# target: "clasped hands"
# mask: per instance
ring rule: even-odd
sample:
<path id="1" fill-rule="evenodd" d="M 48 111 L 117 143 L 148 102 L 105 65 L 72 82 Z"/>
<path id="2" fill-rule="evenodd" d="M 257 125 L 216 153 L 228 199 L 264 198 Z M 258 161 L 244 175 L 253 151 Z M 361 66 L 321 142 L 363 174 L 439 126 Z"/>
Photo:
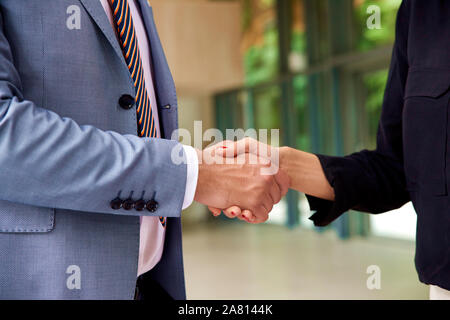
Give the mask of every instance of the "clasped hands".
<path id="1" fill-rule="evenodd" d="M 267 145 L 250 138 L 245 138 L 237 142 L 224 141 L 202 151 L 197 150 L 199 161 L 199 173 L 195 200 L 208 206 L 209 210 L 217 217 L 222 211 L 227 217 L 232 219 L 236 218 L 254 224 L 266 222 L 273 206 L 281 201 L 288 191 L 290 184 L 290 178 L 279 167 L 279 149 Z"/>

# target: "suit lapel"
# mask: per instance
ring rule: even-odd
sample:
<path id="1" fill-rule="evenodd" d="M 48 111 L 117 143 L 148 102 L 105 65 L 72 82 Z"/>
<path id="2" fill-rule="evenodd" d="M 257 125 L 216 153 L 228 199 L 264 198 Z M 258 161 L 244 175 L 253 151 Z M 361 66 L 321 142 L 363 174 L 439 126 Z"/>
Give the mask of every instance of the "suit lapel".
<path id="1" fill-rule="evenodd" d="M 125 65 L 125 62 L 122 51 L 120 47 L 115 33 L 100 1 L 98 0 L 92 1 L 94 0 L 79 0 L 85 9 L 100 29 L 103 33 L 108 41 L 114 49 L 116 53 Z"/>

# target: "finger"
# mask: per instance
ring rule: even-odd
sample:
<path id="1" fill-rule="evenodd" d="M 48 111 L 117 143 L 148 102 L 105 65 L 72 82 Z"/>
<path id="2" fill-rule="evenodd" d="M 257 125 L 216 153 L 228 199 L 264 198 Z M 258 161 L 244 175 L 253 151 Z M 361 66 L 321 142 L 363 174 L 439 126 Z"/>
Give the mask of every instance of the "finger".
<path id="1" fill-rule="evenodd" d="M 241 214 L 241 208 L 237 206 L 233 206 L 227 209 L 223 210 L 226 216 L 230 216 L 234 218 L 239 217 Z"/>
<path id="2" fill-rule="evenodd" d="M 284 197 L 288 191 L 290 187 L 290 178 L 285 172 L 280 169 L 275 176 L 274 175 L 276 181 L 280 188 L 282 197 Z"/>
<path id="3" fill-rule="evenodd" d="M 260 205 L 255 208 L 252 209 L 253 217 L 249 222 L 255 223 L 259 223 L 259 221 L 265 220 L 267 217 L 270 211 L 271 207 L 270 202 L 271 204 L 271 200 L 267 201 L 266 199 L 263 199 Z"/>
<path id="4" fill-rule="evenodd" d="M 247 221 L 245 217 L 244 217 L 242 213 L 238 216 L 237 215 L 237 219 L 243 221 Z"/>
<path id="5" fill-rule="evenodd" d="M 253 224 L 258 224 L 266 222 L 268 220 L 269 212 L 263 204 L 260 208 L 259 213 L 251 222 Z"/>
<path id="6" fill-rule="evenodd" d="M 246 216 L 244 216 L 244 212 L 249 210 L 241 210 L 240 214 L 237 217 L 237 219 L 242 221 L 246 221 L 247 217 L 246 219 Z M 252 216 L 251 210 L 250 213 Z M 247 212 L 246 215 L 249 215 Z"/>
<path id="7" fill-rule="evenodd" d="M 236 142 L 228 140 L 221 143 L 219 147 L 215 149 L 217 155 L 224 157 L 234 157 L 238 156 L 242 154 L 251 154 L 255 155 L 260 156 L 263 163 L 269 163 L 268 160 L 272 159 L 272 155 L 276 149 L 269 145 L 265 143 L 259 142 L 259 141 L 249 137 L 247 137 Z"/>
<path id="8" fill-rule="evenodd" d="M 274 204 L 276 204 L 280 202 L 282 197 L 282 195 L 280 187 L 276 181 L 274 179 L 274 181 L 270 189 L 270 195 Z"/>
<path id="9" fill-rule="evenodd" d="M 258 146 L 259 142 L 258 141 L 254 139 L 249 137 L 245 137 L 245 138 L 238 141 L 236 143 L 235 147 L 237 154 L 247 153 L 251 153 L 257 155 L 258 153 Z"/>
<path id="10" fill-rule="evenodd" d="M 261 217 L 265 217 L 267 215 L 272 211 L 273 207 L 274 204 L 272 199 L 270 195 L 268 193 L 264 199 L 263 200 L 262 205 L 266 211 L 261 215 Z M 256 216 L 259 218 L 260 216 Z"/>
<path id="11" fill-rule="evenodd" d="M 225 151 L 233 146 L 235 142 L 230 140 L 225 140 L 220 142 L 215 145 L 212 146 L 213 150 L 214 150 L 214 154 L 219 153 L 220 153 L 220 155 Z"/>
<path id="12" fill-rule="evenodd" d="M 233 158 L 239 154 L 236 147 L 236 142 L 230 140 L 226 140 L 216 145 L 214 149 L 214 154 L 218 156 L 229 158 Z"/>
<path id="13" fill-rule="evenodd" d="M 240 217 L 241 221 L 242 219 L 246 221 L 247 222 L 251 223 L 251 222 L 256 220 L 256 216 L 254 215 L 252 211 L 248 210 L 243 210 L 241 215 Z"/>
<path id="14" fill-rule="evenodd" d="M 253 138 L 247 137 L 236 142 L 229 141 L 225 141 L 226 143 L 220 145 L 220 148 L 216 149 L 217 154 L 228 157 L 235 157 L 239 155 L 247 153 L 251 153 L 257 155 L 259 147 L 259 142 Z"/>
<path id="15" fill-rule="evenodd" d="M 259 156 L 266 158 L 270 158 L 272 154 L 272 150 L 273 148 L 269 145 L 265 143 L 261 142 L 250 137 L 247 137 L 237 142 L 237 149 L 241 152 L 249 153 L 258 155 Z"/>
<path id="16" fill-rule="evenodd" d="M 220 215 L 222 211 L 223 210 L 217 209 L 219 208 L 210 207 L 208 206 L 209 211 L 214 215 L 212 216 L 218 217 L 216 216 L 220 216 Z"/>
<path id="17" fill-rule="evenodd" d="M 233 219 L 237 218 L 238 214 L 236 212 L 238 208 L 240 212 L 240 208 L 235 206 L 233 206 L 229 208 L 222 211 L 225 216 L 231 219 Z"/>
<path id="18" fill-rule="evenodd" d="M 271 197 L 268 193 L 265 193 L 258 201 L 254 206 L 244 210 L 243 215 L 246 219 L 247 222 L 253 223 L 256 221 L 264 220 L 267 219 L 267 215 L 271 210 L 273 206 L 273 203 Z M 252 213 L 251 215 L 249 214 Z"/>

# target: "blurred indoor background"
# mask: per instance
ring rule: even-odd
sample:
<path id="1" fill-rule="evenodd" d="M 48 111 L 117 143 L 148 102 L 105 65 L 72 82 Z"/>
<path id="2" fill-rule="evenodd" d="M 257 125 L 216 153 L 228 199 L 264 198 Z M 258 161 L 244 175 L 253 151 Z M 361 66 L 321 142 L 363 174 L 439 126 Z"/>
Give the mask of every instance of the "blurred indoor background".
<path id="1" fill-rule="evenodd" d="M 180 127 L 193 131 L 193 122 L 201 119 L 203 129 L 251 128 L 280 129 L 281 143 L 311 152 L 338 155 L 375 147 L 377 128 L 395 32 L 395 19 L 400 0 L 150 0 L 179 94 Z M 308 219 L 311 214 L 304 195 L 292 191 L 274 210 L 268 223 L 260 226 L 252 226 L 222 218 L 213 218 L 202 205 L 195 204 L 183 213 L 185 262 L 188 299 L 427 299 L 427 287 L 419 282 L 413 265 L 416 216 L 411 204 L 392 212 L 376 216 L 350 211 L 325 229 L 316 229 Z M 368 278 L 367 267 L 377 265 L 381 272 L 381 289 L 369 290 L 366 284 Z M 366 22 L 370 15 L 366 10 L 372 4 L 380 9 L 381 29 L 368 29 Z"/>

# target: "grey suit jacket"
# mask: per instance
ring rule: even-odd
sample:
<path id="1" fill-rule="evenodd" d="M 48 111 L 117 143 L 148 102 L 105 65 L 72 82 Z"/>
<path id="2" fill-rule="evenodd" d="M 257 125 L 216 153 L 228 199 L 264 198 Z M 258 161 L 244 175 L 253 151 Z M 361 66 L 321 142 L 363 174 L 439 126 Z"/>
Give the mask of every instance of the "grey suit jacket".
<path id="1" fill-rule="evenodd" d="M 151 48 L 155 84 L 163 139 L 138 139 L 135 107 L 125 110 L 118 102 L 124 94 L 135 96 L 135 89 L 115 35 L 99 0 L 0 0 L 0 299 L 133 299 L 136 280 L 139 243 L 139 215 L 169 217 L 164 253 L 161 261 L 150 273 L 175 299 L 185 299 L 181 239 L 180 214 L 185 191 L 186 164 L 176 165 L 170 159 L 174 147 L 183 152 L 176 141 L 167 140 L 177 127 L 177 101 L 175 87 L 156 30 L 151 9 L 145 0 L 139 1 Z M 159 205 L 157 211 L 113 210 L 110 204 L 115 197 L 127 198 L 132 194 L 133 199 L 156 200 Z"/>

